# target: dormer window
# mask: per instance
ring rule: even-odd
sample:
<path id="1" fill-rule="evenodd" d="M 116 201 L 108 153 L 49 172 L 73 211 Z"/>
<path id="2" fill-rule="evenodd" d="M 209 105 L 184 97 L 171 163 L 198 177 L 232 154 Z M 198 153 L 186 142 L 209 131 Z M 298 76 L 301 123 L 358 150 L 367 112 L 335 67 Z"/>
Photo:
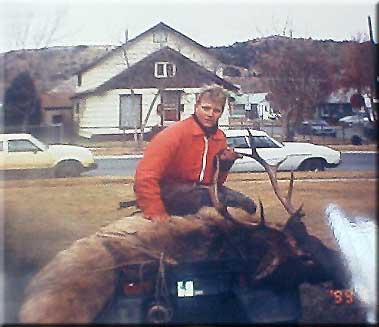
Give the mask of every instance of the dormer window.
<path id="1" fill-rule="evenodd" d="M 160 78 L 166 78 L 175 76 L 176 71 L 176 67 L 175 64 L 167 62 L 156 62 L 155 65 L 155 71 L 154 73 L 155 77 Z"/>

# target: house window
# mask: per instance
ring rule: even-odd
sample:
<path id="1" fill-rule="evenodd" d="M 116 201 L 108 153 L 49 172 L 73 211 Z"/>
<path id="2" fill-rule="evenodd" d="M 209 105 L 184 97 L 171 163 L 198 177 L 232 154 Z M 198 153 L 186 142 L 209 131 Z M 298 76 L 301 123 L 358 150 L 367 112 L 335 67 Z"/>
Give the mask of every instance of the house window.
<path id="1" fill-rule="evenodd" d="M 167 42 L 167 33 L 163 31 L 158 31 L 153 33 L 153 41 L 154 43 L 158 43 Z"/>
<path id="2" fill-rule="evenodd" d="M 234 107 L 233 112 L 233 116 L 237 116 L 241 117 L 241 116 L 245 117 L 245 105 L 243 104 L 235 104 Z"/>
<path id="3" fill-rule="evenodd" d="M 63 116 L 61 115 L 54 115 L 52 118 L 52 123 L 55 124 L 61 124 L 63 121 Z"/>
<path id="4" fill-rule="evenodd" d="M 78 81 L 77 82 L 78 86 L 81 86 L 82 84 L 82 75 L 80 74 L 78 74 Z"/>
<path id="5" fill-rule="evenodd" d="M 167 62 L 156 62 L 155 65 L 155 71 L 154 73 L 155 77 L 160 78 L 164 78 L 171 77 L 175 76 L 176 72 L 176 68 L 175 64 Z"/>
<path id="6" fill-rule="evenodd" d="M 81 104 L 77 103 L 75 105 L 75 113 L 78 114 L 79 114 L 80 110 L 80 105 Z"/>

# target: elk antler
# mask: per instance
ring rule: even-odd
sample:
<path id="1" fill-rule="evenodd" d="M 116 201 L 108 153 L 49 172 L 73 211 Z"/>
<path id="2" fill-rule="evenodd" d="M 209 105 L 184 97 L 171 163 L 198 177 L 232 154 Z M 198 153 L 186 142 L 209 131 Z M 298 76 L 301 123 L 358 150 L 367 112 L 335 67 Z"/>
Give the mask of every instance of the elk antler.
<path id="1" fill-rule="evenodd" d="M 215 164 L 216 168 L 212 180 L 211 184 L 208 186 L 203 185 L 202 187 L 207 189 L 213 206 L 225 219 L 230 221 L 238 225 L 245 227 L 256 227 L 258 224 L 244 222 L 237 219 L 232 216 L 228 211 L 226 205 L 222 204 L 218 196 L 218 179 L 220 168 L 220 160 L 219 155 L 216 155 L 215 160 Z M 264 224 L 264 219 L 261 215 L 261 225 Z M 263 214 L 263 211 L 260 212 Z"/>
<path id="2" fill-rule="evenodd" d="M 288 158 L 286 157 L 284 158 L 277 163 L 273 165 L 268 163 L 258 154 L 254 141 L 253 137 L 249 129 L 247 128 L 251 144 L 252 154 L 239 153 L 245 156 L 250 157 L 254 159 L 263 166 L 269 177 L 275 194 L 286 210 L 291 216 L 298 212 L 302 208 L 295 209 L 291 202 L 293 187 L 294 179 L 294 175 L 292 170 L 291 175 L 290 182 L 287 194 L 287 197 L 282 194 L 278 185 L 277 178 L 276 176 L 278 167 Z"/>

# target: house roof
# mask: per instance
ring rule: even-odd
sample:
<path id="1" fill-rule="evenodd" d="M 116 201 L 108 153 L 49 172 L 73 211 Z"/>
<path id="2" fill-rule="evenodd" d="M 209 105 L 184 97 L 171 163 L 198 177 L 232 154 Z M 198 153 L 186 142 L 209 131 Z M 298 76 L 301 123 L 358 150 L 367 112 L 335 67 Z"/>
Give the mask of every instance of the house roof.
<path id="1" fill-rule="evenodd" d="M 157 88 L 161 89 L 168 88 L 192 88 L 201 87 L 208 84 L 218 84 L 229 90 L 238 91 L 238 87 L 223 79 L 176 51 L 168 47 L 165 47 L 149 55 L 142 60 L 136 63 L 96 88 L 91 90 L 76 94 L 74 97 L 80 97 L 85 95 L 99 93 L 114 89 L 145 88 Z M 175 76 L 170 78 L 156 78 L 154 75 L 155 62 L 163 62 L 173 62 L 177 68 Z"/>
<path id="2" fill-rule="evenodd" d="M 214 56 L 211 51 L 207 48 L 198 43 L 190 38 L 169 26 L 162 22 L 161 22 L 156 25 L 152 27 L 144 32 L 140 34 L 133 39 L 129 40 L 128 43 L 134 43 L 145 35 L 151 32 L 161 29 L 167 30 L 183 38 L 202 50 L 204 50 L 218 62 L 220 62 L 220 60 Z M 88 70 L 93 67 L 102 62 L 112 55 L 114 51 L 116 51 L 122 47 L 123 46 L 119 46 L 87 65 L 80 69 L 76 74 L 80 74 L 87 71 Z"/>
<path id="3" fill-rule="evenodd" d="M 269 94 L 267 93 L 256 93 L 252 94 L 249 94 L 249 102 L 253 104 L 258 104 L 264 101 L 266 101 L 266 96 Z"/>
<path id="4" fill-rule="evenodd" d="M 266 97 L 268 93 L 246 93 L 242 94 L 238 94 L 234 96 L 235 98 L 235 104 L 258 104 L 264 101 L 266 101 Z"/>
<path id="5" fill-rule="evenodd" d="M 51 108 L 71 108 L 72 104 L 71 99 L 72 93 L 44 93 L 46 94 L 41 94 L 41 104 L 42 108 L 48 109 Z"/>

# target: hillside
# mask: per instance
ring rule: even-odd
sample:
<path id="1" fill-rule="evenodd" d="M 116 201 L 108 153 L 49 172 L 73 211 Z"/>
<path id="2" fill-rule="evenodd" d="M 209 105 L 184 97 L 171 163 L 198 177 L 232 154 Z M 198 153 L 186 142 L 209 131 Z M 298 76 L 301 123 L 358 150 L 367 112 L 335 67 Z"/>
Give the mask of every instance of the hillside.
<path id="1" fill-rule="evenodd" d="M 255 67 L 259 65 L 261 59 L 265 54 L 274 58 L 279 48 L 285 46 L 289 41 L 294 42 L 298 45 L 303 46 L 308 45 L 315 48 L 315 52 L 322 50 L 327 56 L 328 60 L 335 65 L 337 71 L 343 71 L 344 57 L 347 52 L 357 42 L 349 41 L 345 41 L 339 42 L 331 40 L 318 40 L 298 38 L 294 40 L 284 36 L 271 36 L 269 37 L 255 39 L 244 42 L 237 42 L 230 46 L 226 47 L 216 47 L 210 48 L 211 52 L 224 63 L 229 66 L 225 68 L 224 73 L 230 81 L 241 86 L 241 89 L 245 92 L 262 92 L 266 90 L 263 84 L 263 78 Z M 265 72 L 268 76 L 271 72 Z"/>
<path id="2" fill-rule="evenodd" d="M 0 79 L 0 95 L 2 100 L 5 89 L 18 74 L 23 71 L 28 70 L 36 83 L 37 88 L 41 91 L 50 90 L 63 82 L 65 88 L 69 91 L 75 86 L 72 78 L 75 73 L 90 62 L 102 56 L 113 48 L 112 46 L 92 46 L 80 45 L 82 46 L 64 47 L 55 47 L 39 49 L 22 50 L 12 51 L 0 54 L 0 67 L 4 67 L 0 74 L 3 74 Z"/>
<path id="3" fill-rule="evenodd" d="M 114 46 L 93 46 L 81 45 L 83 46 L 63 47 L 56 47 L 40 49 L 12 51 L 0 54 L 0 66 L 5 68 L 2 72 L 5 76 L 0 76 L 0 95 L 2 100 L 5 89 L 16 75 L 25 70 L 29 70 L 36 83 L 37 88 L 41 91 L 50 90 L 60 84 L 64 91 L 72 91 L 75 86 L 75 80 L 74 75 L 79 70 L 112 49 Z M 241 86 L 243 91 L 247 92 L 252 91 L 260 91 L 260 80 L 254 68 L 262 54 L 272 54 L 290 38 L 282 36 L 269 36 L 271 37 L 260 38 L 243 42 L 237 42 L 230 46 L 216 47 L 211 47 L 210 51 L 218 58 L 227 65 L 224 71 L 224 76 L 232 82 Z M 352 41 L 337 42 L 332 40 L 320 41 L 309 39 L 295 39 L 296 42 L 303 43 L 307 42 L 316 45 L 321 45 L 328 54 L 331 59 L 341 66 L 344 49 L 352 45 Z"/>

